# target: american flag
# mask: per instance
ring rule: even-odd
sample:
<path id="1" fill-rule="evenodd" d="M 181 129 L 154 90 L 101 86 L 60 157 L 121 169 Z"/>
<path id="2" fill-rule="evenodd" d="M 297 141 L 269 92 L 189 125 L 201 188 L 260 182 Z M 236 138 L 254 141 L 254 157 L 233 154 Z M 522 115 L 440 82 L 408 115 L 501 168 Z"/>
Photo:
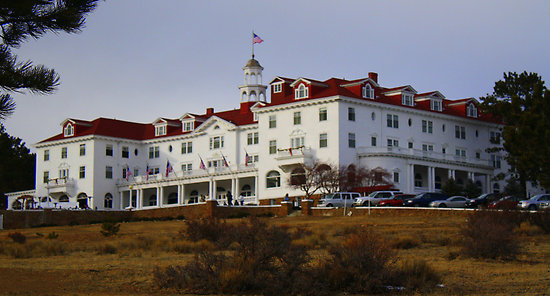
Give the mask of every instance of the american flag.
<path id="1" fill-rule="evenodd" d="M 126 174 L 125 178 L 126 176 L 126 181 L 128 182 L 130 177 L 132 174 L 128 165 L 127 164 L 126 170 Z"/>
<path id="2" fill-rule="evenodd" d="M 201 157 L 199 155 L 200 161 L 200 169 L 206 170 L 206 167 Z"/>
<path id="3" fill-rule="evenodd" d="M 173 171 L 173 167 L 172 166 L 167 159 L 166 175 L 167 178 L 169 174 L 169 173 Z"/>
<path id="4" fill-rule="evenodd" d="M 227 168 L 229 166 L 227 161 L 224 155 L 222 153 L 223 162 L 224 160 L 224 164 Z"/>
<path id="5" fill-rule="evenodd" d="M 259 37 L 258 35 L 254 34 L 253 35 L 253 44 L 260 43 L 264 41 L 264 40 Z"/>
<path id="6" fill-rule="evenodd" d="M 147 163 L 146 170 L 146 179 L 147 181 L 151 172 L 150 168 Z"/>
<path id="7" fill-rule="evenodd" d="M 250 161 L 250 157 L 248 153 L 246 151 L 245 154 L 246 152 L 245 159 L 245 166 L 248 166 L 248 164 Z"/>

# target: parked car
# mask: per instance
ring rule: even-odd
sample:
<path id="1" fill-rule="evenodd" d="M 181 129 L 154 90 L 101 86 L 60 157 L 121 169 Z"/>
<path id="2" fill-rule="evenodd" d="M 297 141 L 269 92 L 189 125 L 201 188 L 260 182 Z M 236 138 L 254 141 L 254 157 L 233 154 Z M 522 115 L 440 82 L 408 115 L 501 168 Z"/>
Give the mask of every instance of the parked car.
<path id="1" fill-rule="evenodd" d="M 516 196 L 507 196 L 500 199 L 489 204 L 488 208 L 493 209 L 517 209 L 518 203 L 524 199 Z"/>
<path id="2" fill-rule="evenodd" d="M 534 196 L 527 200 L 520 201 L 518 205 L 520 209 L 524 209 L 533 211 L 541 208 L 541 206 L 545 206 L 550 200 L 550 194 L 540 194 Z M 543 204 L 545 205 L 540 205 Z"/>
<path id="3" fill-rule="evenodd" d="M 462 196 L 453 196 L 449 198 L 444 200 L 437 200 L 430 203 L 430 207 L 447 208 L 447 207 L 452 208 L 463 208 L 468 200 L 466 197 Z"/>
<path id="4" fill-rule="evenodd" d="M 413 198 L 408 200 L 404 203 L 405 206 L 424 207 L 428 207 L 431 202 L 433 201 L 440 200 L 444 200 L 448 198 L 447 194 L 435 192 L 426 192 L 417 195 Z"/>
<path id="5" fill-rule="evenodd" d="M 317 206 L 324 207 L 351 207 L 356 199 L 360 197 L 360 194 L 356 192 L 336 192 L 328 194 L 318 201 Z"/>
<path id="6" fill-rule="evenodd" d="M 405 201 L 415 197 L 415 195 L 413 194 L 400 194 L 393 196 L 391 199 L 381 200 L 377 206 L 403 206 Z"/>
<path id="7" fill-rule="evenodd" d="M 487 208 L 490 203 L 499 199 L 500 199 L 500 194 L 496 193 L 485 193 L 487 194 L 483 194 L 478 197 L 474 199 L 471 199 L 466 202 L 465 207 L 470 208 Z"/>
<path id="8" fill-rule="evenodd" d="M 355 201 L 354 206 L 373 206 L 377 205 L 380 201 L 385 200 L 392 199 L 395 195 L 402 194 L 402 192 L 396 191 L 375 191 L 364 197 L 360 197 Z"/>

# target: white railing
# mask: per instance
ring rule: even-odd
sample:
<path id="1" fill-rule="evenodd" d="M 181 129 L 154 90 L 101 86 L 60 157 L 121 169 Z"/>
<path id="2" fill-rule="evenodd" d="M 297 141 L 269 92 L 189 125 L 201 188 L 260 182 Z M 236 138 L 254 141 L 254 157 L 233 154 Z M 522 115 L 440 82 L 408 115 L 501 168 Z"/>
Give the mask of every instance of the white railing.
<path id="1" fill-rule="evenodd" d="M 297 158 L 305 157 L 309 157 L 313 154 L 311 152 L 311 148 L 302 146 L 295 148 L 290 148 L 278 149 L 276 158 L 278 159 Z"/>
<path id="2" fill-rule="evenodd" d="M 447 154 L 431 151 L 427 151 L 415 149 L 398 147 L 359 147 L 358 150 L 359 155 L 387 154 L 393 154 L 398 155 L 409 156 L 417 158 L 421 158 L 438 160 L 442 160 L 456 162 L 468 163 L 478 165 L 491 166 L 490 160 L 485 159 L 471 158 L 460 156 L 455 155 L 457 154 Z"/>
<path id="3" fill-rule="evenodd" d="M 59 177 L 61 178 L 48 179 L 48 181 L 46 185 L 46 188 L 51 188 L 66 187 L 70 187 L 74 185 L 74 180 L 71 178 L 63 177 Z"/>

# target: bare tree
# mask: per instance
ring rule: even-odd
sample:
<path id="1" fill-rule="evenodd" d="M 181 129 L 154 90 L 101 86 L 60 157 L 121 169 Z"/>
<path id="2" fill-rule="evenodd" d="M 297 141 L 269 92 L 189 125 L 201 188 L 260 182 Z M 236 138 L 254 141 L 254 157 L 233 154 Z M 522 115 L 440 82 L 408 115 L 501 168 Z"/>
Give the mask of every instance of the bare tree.
<path id="1" fill-rule="evenodd" d="M 294 188 L 298 189 L 304 192 L 307 199 L 308 199 L 316 192 L 321 188 L 321 176 L 324 175 L 324 170 L 325 166 L 316 161 L 311 164 L 301 164 L 297 167 L 292 170 L 290 176 L 288 183 Z"/>

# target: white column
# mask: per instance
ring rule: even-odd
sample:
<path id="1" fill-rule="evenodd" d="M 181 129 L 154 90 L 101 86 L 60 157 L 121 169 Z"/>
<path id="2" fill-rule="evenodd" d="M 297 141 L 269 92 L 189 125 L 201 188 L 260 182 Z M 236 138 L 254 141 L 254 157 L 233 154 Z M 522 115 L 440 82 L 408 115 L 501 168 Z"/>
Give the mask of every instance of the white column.
<path id="1" fill-rule="evenodd" d="M 208 198 L 212 200 L 214 199 L 212 199 L 213 195 L 213 191 L 212 189 L 213 181 L 211 178 L 209 181 L 208 197 Z"/>
<path id="2" fill-rule="evenodd" d="M 236 188 L 235 184 L 235 180 L 236 182 L 235 178 L 232 178 L 231 181 L 231 191 L 234 198 L 238 197 L 238 194 L 236 193 L 235 186 Z"/>
<path id="3" fill-rule="evenodd" d="M 468 177 L 472 182 L 475 181 L 474 178 L 474 172 L 468 172 Z"/>
<path id="4" fill-rule="evenodd" d="M 160 187 L 156 187 L 156 193 L 157 203 L 157 207 L 161 207 L 161 203 L 162 197 L 161 198 L 162 190 L 161 192 Z"/>
<path id="5" fill-rule="evenodd" d="M 120 208 L 121 210 L 125 208 L 124 206 L 123 199 L 123 193 L 121 190 L 119 193 L 120 204 Z"/>
<path id="6" fill-rule="evenodd" d="M 235 189 L 234 194 L 236 197 L 240 196 L 240 184 L 239 179 L 237 176 L 235 179 Z"/>
<path id="7" fill-rule="evenodd" d="M 428 191 L 433 192 L 435 188 L 434 187 L 434 174 L 435 170 L 434 167 L 428 166 Z"/>
<path id="8" fill-rule="evenodd" d="M 181 186 L 181 204 L 185 204 L 185 186 L 183 183 Z"/>
<path id="9" fill-rule="evenodd" d="M 142 209 L 143 207 L 143 189 L 141 188 L 137 190 L 137 207 L 138 209 Z"/>
<path id="10" fill-rule="evenodd" d="M 181 185 L 177 185 L 177 203 L 178 205 L 181 204 Z"/>
<path id="11" fill-rule="evenodd" d="M 258 176 L 255 176 L 254 179 L 255 187 L 254 185 L 255 197 L 255 203 L 258 204 L 259 204 L 258 189 Z"/>
<path id="12" fill-rule="evenodd" d="M 217 181 L 215 180 L 213 180 L 212 185 L 212 198 L 213 200 L 217 200 Z"/>
<path id="13" fill-rule="evenodd" d="M 409 172 L 410 170 L 409 179 L 409 193 L 411 193 L 415 192 L 415 177 L 414 164 L 409 164 Z"/>
<path id="14" fill-rule="evenodd" d="M 448 170 L 449 176 L 448 174 L 449 179 L 453 179 L 456 180 L 455 175 L 455 170 L 451 169 Z"/>

